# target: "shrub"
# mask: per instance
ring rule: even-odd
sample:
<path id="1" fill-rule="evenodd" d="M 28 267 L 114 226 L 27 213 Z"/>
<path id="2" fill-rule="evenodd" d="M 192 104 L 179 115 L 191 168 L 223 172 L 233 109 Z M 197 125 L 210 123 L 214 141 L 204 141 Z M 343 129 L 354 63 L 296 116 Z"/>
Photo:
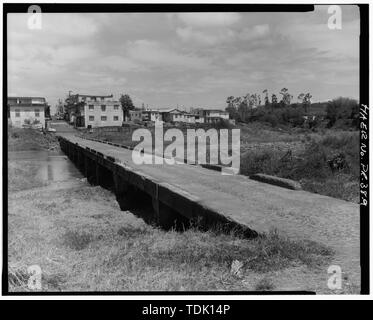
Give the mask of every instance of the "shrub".
<path id="1" fill-rule="evenodd" d="M 302 158 L 295 162 L 291 175 L 291 178 L 298 180 L 307 177 L 318 178 L 318 179 L 327 177 L 331 171 L 327 163 L 327 156 L 324 149 L 317 142 L 313 141 L 307 145 L 305 152 L 302 154 Z"/>
<path id="2" fill-rule="evenodd" d="M 20 137 L 19 133 L 15 132 L 12 132 L 11 135 L 11 137 L 16 139 Z"/>
<path id="3" fill-rule="evenodd" d="M 211 128 L 212 127 L 219 130 L 220 129 L 230 129 L 232 128 L 232 124 L 228 121 L 230 120 L 223 119 L 220 119 L 218 122 L 211 124 Z"/>
<path id="4" fill-rule="evenodd" d="M 348 168 L 345 168 L 344 171 L 353 175 L 357 179 L 359 179 L 360 169 L 359 146 L 359 136 L 358 132 L 353 132 L 349 133 L 344 133 L 330 134 L 321 139 L 320 144 L 325 148 L 327 153 L 329 157 L 332 157 L 338 153 L 342 154 L 347 164 Z"/>
<path id="5" fill-rule="evenodd" d="M 357 127 L 358 125 L 359 110 L 359 106 L 357 101 L 349 98 L 339 97 L 340 98 L 334 99 L 327 104 L 326 111 L 326 117 L 329 121 L 328 127 L 330 127 L 334 125 L 338 119 L 349 119 L 352 121 L 348 122 L 346 126 L 353 126 Z"/>
<path id="6" fill-rule="evenodd" d="M 259 107 L 252 110 L 247 118 L 247 121 L 255 121 L 266 122 L 272 125 L 272 127 L 276 127 L 280 125 L 294 126 L 301 126 L 304 122 L 303 113 L 303 109 L 293 106 L 282 106 L 284 107 L 272 108 Z"/>
<path id="7" fill-rule="evenodd" d="M 262 173 L 299 181 L 303 189 L 309 191 L 350 201 L 358 202 L 360 165 L 359 152 L 359 132 L 336 132 L 315 139 L 306 134 L 304 141 L 305 145 L 305 150 L 300 154 L 293 156 L 290 150 L 286 152 L 270 149 L 259 149 L 244 153 L 241 157 L 241 174 L 249 176 L 258 173 Z"/>
<path id="8" fill-rule="evenodd" d="M 280 121 L 285 124 L 289 124 L 293 126 L 300 126 L 304 123 L 303 112 L 299 109 L 292 107 L 287 107 L 276 111 L 280 114 L 277 116 L 281 119 Z"/>
<path id="9" fill-rule="evenodd" d="M 241 161 L 241 174 L 248 175 L 259 173 L 264 173 L 274 175 L 279 174 L 284 166 L 284 162 L 281 160 L 285 153 L 269 149 L 265 149 L 263 150 L 254 150 L 246 153 L 242 156 Z"/>

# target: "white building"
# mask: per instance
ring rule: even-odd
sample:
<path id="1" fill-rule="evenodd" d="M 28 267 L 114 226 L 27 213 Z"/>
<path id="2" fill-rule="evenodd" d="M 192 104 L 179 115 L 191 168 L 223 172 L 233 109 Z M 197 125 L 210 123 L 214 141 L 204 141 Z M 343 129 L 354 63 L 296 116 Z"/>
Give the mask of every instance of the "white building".
<path id="1" fill-rule="evenodd" d="M 119 101 L 114 100 L 112 95 L 104 96 L 76 94 L 68 98 L 68 108 L 70 115 L 69 114 L 70 121 L 73 121 L 76 126 L 81 127 L 121 126 L 123 122 L 123 111 Z"/>
<path id="2" fill-rule="evenodd" d="M 203 112 L 203 114 L 206 119 L 206 120 L 209 118 L 219 118 L 227 120 L 229 120 L 229 113 L 226 111 L 217 109 L 213 109 L 209 110 L 210 109 L 204 109 Z M 207 122 L 209 121 L 205 121 Z"/>
<path id="3" fill-rule="evenodd" d="M 47 105 L 45 98 L 41 97 L 9 97 L 7 101 L 9 113 L 8 114 L 12 126 L 21 128 L 26 125 L 39 125 L 45 128 L 45 108 Z"/>

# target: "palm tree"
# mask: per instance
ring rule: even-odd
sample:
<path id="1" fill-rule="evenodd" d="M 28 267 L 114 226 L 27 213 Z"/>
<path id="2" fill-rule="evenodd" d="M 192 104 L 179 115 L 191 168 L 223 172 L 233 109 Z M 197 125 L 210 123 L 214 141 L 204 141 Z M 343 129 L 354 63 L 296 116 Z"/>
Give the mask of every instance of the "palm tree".
<path id="1" fill-rule="evenodd" d="M 269 104 L 268 90 L 266 88 L 265 90 L 263 90 L 264 95 L 265 93 L 265 106 L 268 106 Z"/>

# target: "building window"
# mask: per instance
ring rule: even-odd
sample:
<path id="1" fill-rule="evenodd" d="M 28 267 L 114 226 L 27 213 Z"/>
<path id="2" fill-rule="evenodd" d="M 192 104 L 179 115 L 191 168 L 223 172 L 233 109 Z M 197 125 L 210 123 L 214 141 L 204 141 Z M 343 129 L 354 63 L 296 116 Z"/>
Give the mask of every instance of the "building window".
<path id="1" fill-rule="evenodd" d="M 15 111 L 15 117 L 20 117 L 20 111 L 21 110 L 17 109 Z"/>
<path id="2" fill-rule="evenodd" d="M 119 121 L 119 117 L 117 116 L 113 116 L 113 120 L 115 121 Z"/>
<path id="3" fill-rule="evenodd" d="M 107 117 L 105 116 L 101 116 L 101 121 L 106 121 L 107 119 Z"/>
<path id="4" fill-rule="evenodd" d="M 118 110 L 119 109 L 119 105 L 114 105 L 114 110 Z"/>
<path id="5" fill-rule="evenodd" d="M 106 105 L 101 105 L 101 109 L 102 111 L 106 111 Z"/>
<path id="6" fill-rule="evenodd" d="M 94 121 L 94 116 L 89 116 L 89 121 Z"/>
<path id="7" fill-rule="evenodd" d="M 39 109 L 35 109 L 35 117 L 40 117 L 40 114 Z"/>
<path id="8" fill-rule="evenodd" d="M 94 110 L 94 105 L 89 105 L 89 110 Z"/>

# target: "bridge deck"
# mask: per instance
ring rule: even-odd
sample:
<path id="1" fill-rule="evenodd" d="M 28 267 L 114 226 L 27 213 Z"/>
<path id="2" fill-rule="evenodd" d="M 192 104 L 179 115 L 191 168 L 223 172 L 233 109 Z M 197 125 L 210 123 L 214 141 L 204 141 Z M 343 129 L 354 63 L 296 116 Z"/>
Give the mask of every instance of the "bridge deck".
<path id="1" fill-rule="evenodd" d="M 166 183 L 176 192 L 189 195 L 193 200 L 238 223 L 245 225 L 258 232 L 266 232 L 272 229 L 276 229 L 290 237 L 306 239 L 317 241 L 332 247 L 336 252 L 334 264 L 340 265 L 342 270 L 359 274 L 359 208 L 357 204 L 329 197 L 302 191 L 295 191 L 251 180 L 244 176 L 238 175 L 223 175 L 219 172 L 205 169 L 199 166 L 183 164 L 171 165 L 137 165 L 133 163 L 130 150 L 98 142 L 83 139 L 71 134 L 67 135 L 62 133 L 64 137 L 73 143 L 77 143 L 84 148 L 88 147 L 107 156 L 112 157 L 123 163 L 119 165 L 131 168 L 138 173 L 146 175 L 158 183 Z"/>

